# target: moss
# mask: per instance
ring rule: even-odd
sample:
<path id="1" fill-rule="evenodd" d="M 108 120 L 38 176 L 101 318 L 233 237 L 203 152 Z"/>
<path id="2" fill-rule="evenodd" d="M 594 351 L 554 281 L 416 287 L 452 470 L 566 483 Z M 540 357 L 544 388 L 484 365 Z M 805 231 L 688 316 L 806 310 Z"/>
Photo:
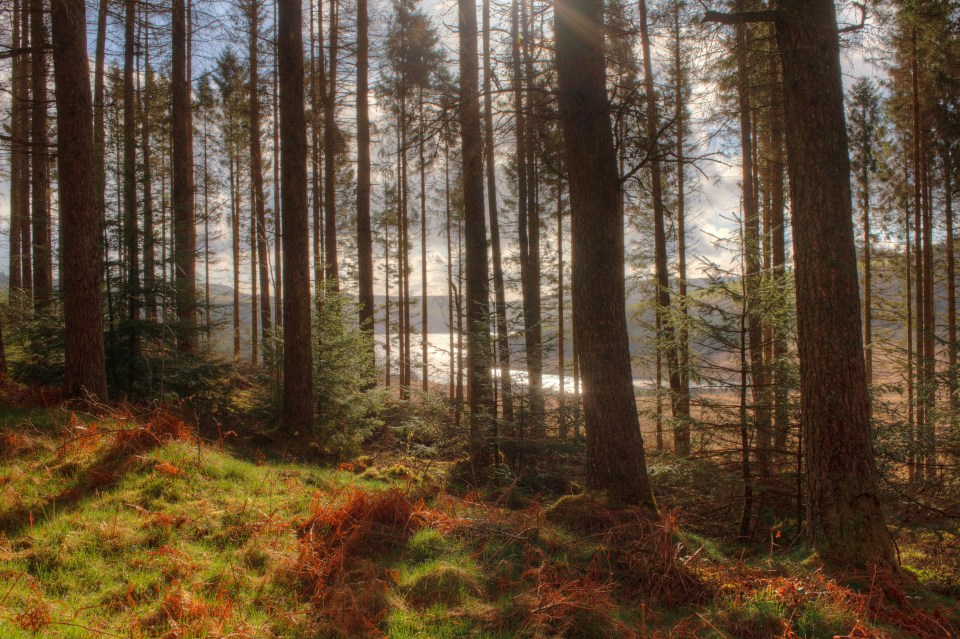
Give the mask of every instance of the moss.
<path id="1" fill-rule="evenodd" d="M 412 560 L 416 562 L 424 562 L 436 559 L 440 557 L 451 550 L 451 543 L 437 530 L 433 528 L 423 528 L 414 533 L 408 541 L 408 551 Z"/>
<path id="2" fill-rule="evenodd" d="M 560 498 L 544 511 L 544 515 L 547 521 L 573 531 L 588 533 L 594 533 L 606 530 L 615 522 L 608 508 L 596 494 L 587 493 L 578 495 L 568 495 Z"/>

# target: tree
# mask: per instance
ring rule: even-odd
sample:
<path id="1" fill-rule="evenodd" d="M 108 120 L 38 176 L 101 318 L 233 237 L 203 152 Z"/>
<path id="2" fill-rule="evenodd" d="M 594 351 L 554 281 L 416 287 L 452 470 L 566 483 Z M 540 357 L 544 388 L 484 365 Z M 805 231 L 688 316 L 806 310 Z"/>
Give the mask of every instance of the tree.
<path id="1" fill-rule="evenodd" d="M 93 110 L 88 68 L 85 5 L 84 0 L 52 0 L 53 51 L 58 129 L 59 186 L 64 236 L 71 239 L 63 245 L 62 283 L 66 334 L 66 361 L 64 389 L 68 396 L 88 395 L 104 400 L 107 393 L 100 293 L 99 232 L 95 175 L 89 169 L 94 165 Z"/>
<path id="2" fill-rule="evenodd" d="M 493 445 L 496 437 L 493 415 L 495 411 L 490 373 L 489 291 L 483 174 L 483 146 L 479 99 L 478 37 L 475 0 L 458 0 L 460 91 L 460 127 L 463 163 L 463 187 L 466 276 L 466 308 L 468 343 L 468 388 L 470 408 L 470 458 L 474 481 L 482 481 L 495 458 Z"/>
<path id="3" fill-rule="evenodd" d="M 52 260 L 50 215 L 48 198 L 49 172 L 49 143 L 47 110 L 48 106 L 47 77 L 47 33 L 44 18 L 44 0 L 30 0 L 30 41 L 32 56 L 32 116 L 31 189 L 32 203 L 31 207 L 34 305 L 39 312 L 48 310 L 52 301 Z"/>
<path id="4" fill-rule="evenodd" d="M 247 7 L 249 38 L 248 52 L 249 56 L 249 119 L 251 191 L 255 232 L 251 238 L 255 254 L 251 256 L 251 260 L 256 262 L 258 268 L 254 273 L 254 279 L 259 278 L 260 291 L 259 308 L 263 340 L 267 339 L 271 330 L 270 286 L 268 268 L 264 186 L 263 181 L 263 163 L 261 143 L 259 69 L 260 0 L 249 0 Z"/>
<path id="5" fill-rule="evenodd" d="M 174 279 L 177 317 L 181 325 L 177 337 L 178 349 L 189 354 L 196 354 L 196 232 L 194 214 L 194 193 L 192 105 L 190 95 L 191 82 L 187 76 L 187 33 L 185 3 L 190 0 L 172 0 L 172 135 L 173 189 L 172 194 L 174 243 L 173 260 L 175 270 Z"/>
<path id="6" fill-rule="evenodd" d="M 873 373 L 872 352 L 872 305 L 871 230 L 870 217 L 872 176 L 878 171 L 876 156 L 881 124 L 881 98 L 874 82 L 868 78 L 860 78 L 851 89 L 848 97 L 850 153 L 853 176 L 861 214 L 863 233 L 863 335 L 865 350 L 865 366 L 868 386 L 872 384 Z"/>
<path id="7" fill-rule="evenodd" d="M 369 21 L 367 0 L 357 0 L 357 151 L 357 231 L 359 306 L 359 323 L 370 339 L 370 348 L 373 349 L 374 318 L 375 308 L 374 285 L 373 244 L 370 206 L 371 184 L 370 133 L 368 95 L 368 73 L 369 43 L 368 39 Z"/>
<path id="8" fill-rule="evenodd" d="M 135 54 L 136 0 L 125 0 L 125 23 L 123 85 L 123 221 L 125 255 L 127 278 L 125 291 L 128 304 L 128 319 L 137 320 L 140 314 L 139 241 L 136 176 L 137 172 L 136 141 L 136 114 L 134 58 Z M 135 331 L 131 331 L 131 358 L 136 358 Z"/>
<path id="9" fill-rule="evenodd" d="M 569 180 L 572 223 L 572 282 L 574 326 L 584 388 L 584 407 L 587 436 L 587 469 L 589 486 L 606 492 L 615 501 L 656 507 L 648 481 L 643 445 L 634 395 L 625 312 L 625 286 L 623 270 L 623 231 L 619 202 L 620 186 L 605 84 L 605 47 L 601 24 L 602 4 L 601 0 L 561 0 L 556 4 L 555 21 L 556 55 L 560 115 Z"/>
<path id="10" fill-rule="evenodd" d="M 278 49 L 281 167 L 281 208 L 283 232 L 283 278 L 286 288 L 283 300 L 284 331 L 283 335 L 284 359 L 284 380 L 282 418 L 285 429 L 291 434 L 308 432 L 312 424 L 313 405 L 310 282 L 309 227 L 307 205 L 307 169 L 306 122 L 304 104 L 304 69 L 302 31 L 302 2 L 298 0 L 278 0 Z"/>

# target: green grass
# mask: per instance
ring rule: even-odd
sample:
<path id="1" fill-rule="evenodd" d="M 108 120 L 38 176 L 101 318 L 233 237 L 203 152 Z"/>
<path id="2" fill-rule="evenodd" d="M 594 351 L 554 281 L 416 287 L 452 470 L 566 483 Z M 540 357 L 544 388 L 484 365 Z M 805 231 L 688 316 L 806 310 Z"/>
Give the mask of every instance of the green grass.
<path id="1" fill-rule="evenodd" d="M 358 462 L 355 472 L 287 462 L 181 439 L 152 446 L 117 449 L 114 441 L 118 420 L 74 421 L 62 410 L 0 409 L 0 638 L 69 637 L 359 637 L 330 610 L 330 602 L 358 607 L 346 619 L 394 638 L 618 637 L 683 629 L 686 637 L 776 637 L 787 628 L 803 639 L 847 635 L 856 624 L 904 637 L 878 619 L 859 619 L 850 603 L 857 594 L 827 581 L 802 547 L 774 557 L 758 552 L 744 559 L 743 546 L 680 529 L 676 538 L 690 553 L 701 549 L 689 567 L 704 583 L 702 593 L 685 602 L 662 605 L 653 594 L 628 591 L 608 563 L 616 557 L 599 537 L 533 506 L 521 511 L 462 501 L 436 488 L 435 480 L 418 488 L 412 468 L 391 460 L 381 468 Z M 344 589 L 332 595 L 307 589 L 299 527 L 315 513 L 315 504 L 346 503 L 355 492 L 379 493 L 398 486 L 423 520 L 402 530 L 396 543 L 362 548 L 332 587 Z M 909 569 L 926 583 L 949 583 L 948 558 L 934 554 L 934 540 L 927 535 L 902 546 Z M 328 526 L 313 532 L 321 539 L 334 534 Z"/>

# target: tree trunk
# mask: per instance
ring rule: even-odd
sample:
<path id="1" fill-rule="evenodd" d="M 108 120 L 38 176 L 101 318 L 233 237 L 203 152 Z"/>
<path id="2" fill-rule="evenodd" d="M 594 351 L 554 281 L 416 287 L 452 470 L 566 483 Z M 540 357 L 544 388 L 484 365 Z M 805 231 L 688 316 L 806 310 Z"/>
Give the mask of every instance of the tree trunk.
<path id="1" fill-rule="evenodd" d="M 9 285 L 8 304 L 13 303 L 23 286 L 22 275 L 22 261 L 21 228 L 23 221 L 21 210 L 21 202 L 29 195 L 23 191 L 23 176 L 25 161 L 24 139 L 27 134 L 24 123 L 25 107 L 25 86 L 23 80 L 25 72 L 25 57 L 21 52 L 12 55 L 11 82 L 12 91 L 11 100 L 10 188 L 10 226 L 8 268 Z M 18 51 L 25 48 L 25 36 L 21 40 L 21 10 L 21 0 L 13 0 L 12 31 L 11 50 Z"/>
<path id="2" fill-rule="evenodd" d="M 271 316 L 269 273 L 267 254 L 267 242 L 264 187 L 263 180 L 259 83 L 259 31 L 260 23 L 259 10 L 261 0 L 249 0 L 248 13 L 250 34 L 249 47 L 249 116 L 250 138 L 250 171 L 251 175 L 255 231 L 256 255 L 251 257 L 258 265 L 260 292 L 260 317 L 263 341 L 267 339 L 272 329 Z"/>
<path id="3" fill-rule="evenodd" d="M 325 97 L 324 124 L 324 141 L 325 175 L 324 181 L 325 197 L 324 219 L 325 227 L 325 264 L 327 271 L 327 279 L 334 291 L 339 291 L 339 277 L 337 233 L 336 170 L 339 136 L 336 123 L 337 95 L 337 70 L 339 51 L 338 39 L 339 31 L 339 0 L 330 0 L 329 59 L 328 92 Z"/>
<path id="4" fill-rule="evenodd" d="M 283 224 L 283 278 L 286 288 L 283 304 L 284 328 L 284 369 L 283 424 L 289 433 L 307 433 L 312 426 L 313 402 L 310 284 L 309 228 L 307 208 L 307 155 L 304 101 L 304 72 L 302 30 L 302 4 L 300 0 L 278 0 L 278 64 L 280 75 L 281 188 Z"/>
<path id="5" fill-rule="evenodd" d="M 136 176 L 137 171 L 136 142 L 136 110 L 134 69 L 136 12 L 136 0 L 125 0 L 124 78 L 123 83 L 123 224 L 127 278 L 126 283 L 126 296 L 128 304 L 128 319 L 137 321 L 140 317 L 139 240 Z M 136 357 L 135 331 L 131 331 L 132 347 L 130 357 Z"/>
<path id="6" fill-rule="evenodd" d="M 877 491 L 861 333 L 857 269 L 852 222 L 849 162 L 835 8 L 832 0 L 779 0 L 776 32 L 783 65 L 785 118 L 791 124 L 786 134 L 793 215 L 802 424 L 806 449 L 808 530 L 813 543 L 824 559 L 842 565 L 895 564 L 893 545 L 883 520 Z"/>
<path id="7" fill-rule="evenodd" d="M 502 419 L 508 425 L 514 421 L 513 392 L 510 374 L 510 351 L 505 294 L 505 285 L 499 222 L 495 145 L 493 125 L 492 87 L 493 71 L 491 63 L 490 38 L 490 0 L 483 0 L 483 59 L 484 123 L 484 144 L 487 184 L 487 199 L 492 257 L 496 329 L 498 339 L 496 353 L 496 357 L 500 373 L 499 379 L 502 392 Z"/>
<path id="8" fill-rule="evenodd" d="M 496 437 L 490 367 L 489 297 L 487 247 L 483 184 L 483 147 L 478 89 L 478 39 L 475 0 L 458 0 L 461 134 L 463 165 L 464 224 L 466 263 L 466 310 L 468 341 L 468 388 L 470 407 L 469 448 L 474 483 L 485 481 L 490 465 L 496 462 L 494 451 Z"/>
<path id="9" fill-rule="evenodd" d="M 373 352 L 373 343 L 375 312 L 373 248 L 370 205 L 371 183 L 370 127 L 368 97 L 369 21 L 367 0 L 357 0 L 357 106 L 357 232 L 359 311 L 359 323 L 362 330 L 366 332 L 369 339 L 369 347 Z"/>
<path id="10" fill-rule="evenodd" d="M 273 156 L 273 192 L 274 208 L 273 212 L 274 232 L 274 259 L 275 287 L 274 313 L 275 323 L 278 328 L 283 328 L 282 302 L 283 294 L 282 259 L 282 219 L 280 203 L 280 151 L 279 144 L 280 140 L 279 131 L 279 71 L 278 38 L 276 32 L 278 22 L 277 15 L 277 0 L 273 2 L 274 12 L 274 36 L 273 113 L 273 138 L 272 142 Z M 279 384 L 279 369 L 277 375 Z"/>
<path id="11" fill-rule="evenodd" d="M 49 144 L 47 105 L 48 100 L 47 83 L 48 68 L 47 59 L 47 34 L 44 18 L 44 0 L 31 0 L 31 15 L 30 20 L 32 63 L 32 208 L 31 213 L 32 231 L 33 281 L 34 306 L 37 311 L 49 310 L 52 300 L 52 266 L 51 233 L 49 202 Z"/>
<path id="12" fill-rule="evenodd" d="M 654 212 L 655 267 L 657 284 L 656 302 L 661 316 L 663 341 L 666 345 L 666 356 L 671 394 L 671 405 L 674 422 L 674 446 L 676 454 L 685 455 L 690 454 L 690 439 L 689 398 L 683 391 L 676 344 L 674 324 L 670 316 L 671 300 L 668 271 L 664 203 L 663 204 L 661 165 L 657 148 L 660 125 L 652 68 L 651 51 L 647 17 L 646 0 L 640 0 L 639 5 L 640 14 L 639 18 L 643 59 L 647 114 L 646 131 L 653 156 L 651 163 L 651 188 Z"/>
<path id="13" fill-rule="evenodd" d="M 427 240 L 428 232 L 426 198 L 426 178 L 425 145 L 426 129 L 424 115 L 424 101 L 423 90 L 421 86 L 418 92 L 418 101 L 419 123 L 418 148 L 420 181 L 421 260 L 421 298 L 420 302 L 421 314 L 422 337 L 421 346 L 422 351 L 421 374 L 422 391 L 426 393 L 429 388 L 429 381 L 428 377 L 429 369 L 428 353 L 429 323 L 427 255 Z"/>
<path id="14" fill-rule="evenodd" d="M 241 351 L 240 295 L 240 216 L 239 187 L 237 183 L 238 171 L 234 154 L 228 150 L 231 210 L 232 251 L 233 273 L 233 334 L 234 360 L 239 362 Z"/>
<path id="15" fill-rule="evenodd" d="M 187 38 L 185 0 L 172 0 L 173 23 L 172 77 L 173 197 L 174 281 L 177 317 L 180 322 L 177 345 L 180 350 L 189 354 L 197 354 L 196 333 L 196 236 L 194 209 L 193 132 L 191 94 L 191 79 L 187 77 Z"/>
<path id="16" fill-rule="evenodd" d="M 144 53 L 144 88 L 141 101 L 141 142 L 143 158 L 143 170 L 144 250 L 143 262 L 146 317 L 149 321 L 157 322 L 156 278 L 155 271 L 156 253 L 155 248 L 152 182 L 151 121 L 151 110 L 153 74 L 150 64 L 149 51 L 149 16 L 145 8 L 143 17 L 145 22 L 143 43 Z"/>
<path id="17" fill-rule="evenodd" d="M 943 160 L 946 236 L 946 267 L 948 350 L 948 382 L 951 436 L 957 436 L 957 426 L 960 415 L 960 398 L 957 386 L 957 363 L 958 355 L 957 332 L 956 293 L 955 240 L 953 212 L 953 160 L 952 145 L 948 145 L 943 153 Z"/>
<path id="18" fill-rule="evenodd" d="M 601 24 L 602 4 L 601 0 L 559 0 L 555 12 L 556 48 L 560 116 L 570 185 L 574 329 L 582 370 L 587 441 L 587 470 L 590 487 L 606 491 L 615 501 L 656 507 L 649 484 L 633 386 L 625 310 L 625 287 L 623 267 L 623 227 L 619 205 L 619 182 L 605 82 L 605 48 Z"/>
<path id="19" fill-rule="evenodd" d="M 89 168 L 94 165 L 93 111 L 88 68 L 85 5 L 84 0 L 52 0 L 53 54 L 58 125 L 59 193 L 63 214 L 62 221 L 64 237 L 71 238 L 63 247 L 62 282 L 66 336 L 64 391 L 70 397 L 87 395 L 103 401 L 107 399 L 100 291 L 99 240 L 96 176 Z"/>
<path id="20" fill-rule="evenodd" d="M 769 452 L 771 445 L 769 402 L 766 391 L 766 382 L 763 364 L 763 331 L 761 313 L 759 309 L 761 290 L 760 222 L 754 177 L 754 166 L 755 141 L 753 137 L 753 119 L 747 55 L 750 44 L 747 25 L 737 25 L 736 45 L 742 170 L 743 249 L 745 256 L 745 293 L 747 298 L 750 368 L 754 424 L 756 435 L 755 447 L 760 475 L 764 477 L 770 476 Z"/>
<path id="21" fill-rule="evenodd" d="M 21 155 L 21 160 L 18 219 L 20 228 L 20 250 L 21 282 L 25 304 L 28 304 L 33 294 L 32 241 L 31 206 L 31 170 L 30 161 L 32 153 L 30 141 L 31 122 L 30 93 L 30 80 L 32 61 L 29 53 L 25 53 L 21 56 L 20 71 L 20 85 L 19 92 L 22 118 L 19 148 Z M 25 49 L 29 48 L 30 20 L 31 11 L 28 5 L 28 0 L 21 0 L 20 22 L 21 44 Z"/>

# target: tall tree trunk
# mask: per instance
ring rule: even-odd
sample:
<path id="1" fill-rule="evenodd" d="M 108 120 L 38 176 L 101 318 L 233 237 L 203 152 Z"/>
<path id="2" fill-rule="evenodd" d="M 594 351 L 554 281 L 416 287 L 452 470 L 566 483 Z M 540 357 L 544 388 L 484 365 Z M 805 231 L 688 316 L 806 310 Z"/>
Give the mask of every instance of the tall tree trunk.
<path id="1" fill-rule="evenodd" d="M 32 208 L 31 213 L 32 231 L 33 281 L 34 306 L 37 311 L 49 310 L 52 300 L 52 266 L 51 229 L 49 203 L 49 141 L 47 107 L 48 98 L 47 83 L 48 70 L 47 57 L 47 33 L 44 18 L 44 0 L 31 0 L 30 19 L 32 66 L 32 193 Z"/>
<path id="2" fill-rule="evenodd" d="M 784 129 L 783 120 L 782 87 L 777 56 L 771 54 L 769 71 L 771 92 L 770 117 L 771 158 L 769 172 L 771 196 L 771 241 L 772 265 L 778 291 L 784 293 L 786 285 L 786 266 L 784 174 L 783 141 Z M 787 330 L 778 322 L 774 327 L 773 345 L 774 371 L 774 416 L 775 448 L 778 453 L 785 453 L 787 437 L 789 433 L 789 391 L 785 363 L 788 352 Z"/>
<path id="3" fill-rule="evenodd" d="M 252 188 L 256 249 L 256 255 L 251 257 L 258 265 L 260 291 L 259 310 L 263 341 L 267 339 L 272 329 L 271 316 L 269 273 L 267 253 L 267 242 L 261 135 L 261 119 L 259 85 L 259 56 L 260 0 L 249 0 L 248 17 L 250 33 L 249 48 L 249 117 L 250 139 L 250 169 Z"/>
<path id="4" fill-rule="evenodd" d="M 640 14 L 639 18 L 643 59 L 647 114 L 646 123 L 646 133 L 654 156 L 650 163 L 651 169 L 651 188 L 654 212 L 655 267 L 657 284 L 656 302 L 661 316 L 663 341 L 666 345 L 666 356 L 671 394 L 671 405 L 674 422 L 674 451 L 681 455 L 689 455 L 690 449 L 689 398 L 683 393 L 675 335 L 674 324 L 670 316 L 671 298 L 669 285 L 664 206 L 662 188 L 661 164 L 658 157 L 659 114 L 652 70 L 651 49 L 648 27 L 646 0 L 640 0 L 639 5 Z"/>
<path id="5" fill-rule="evenodd" d="M 172 94 L 173 198 L 174 280 L 177 318 L 180 322 L 177 345 L 180 350 L 189 354 L 197 354 L 196 333 L 196 236 L 194 208 L 193 134 L 191 94 L 191 79 L 187 77 L 187 38 L 185 0 L 172 0 L 172 37 L 173 41 L 172 60 Z"/>
<path id="6" fill-rule="evenodd" d="M 478 89 L 479 76 L 476 9 L 475 0 L 458 0 L 460 91 L 460 111 L 463 170 L 464 222 L 466 272 L 466 310 L 468 341 L 468 388 L 470 407 L 469 449 L 474 483 L 485 481 L 490 465 L 496 462 L 495 448 L 496 442 L 495 405 L 493 399 L 490 370 L 489 292 L 483 173 L 483 147 Z"/>
<path id="7" fill-rule="evenodd" d="M 21 55 L 20 72 L 20 86 L 19 91 L 22 121 L 19 147 L 21 159 L 18 220 L 20 228 L 20 259 L 21 275 L 20 279 L 24 294 L 24 301 L 28 305 L 33 293 L 32 239 L 31 208 L 31 169 L 30 162 L 32 151 L 30 140 L 32 110 L 30 106 L 31 74 L 32 61 L 30 53 L 25 53 Z M 20 24 L 21 44 L 27 50 L 30 45 L 30 17 L 31 11 L 27 0 L 21 0 Z"/>
<path id="8" fill-rule="evenodd" d="M 21 0 L 13 0 L 12 19 L 11 50 L 15 52 L 12 57 L 11 80 L 11 128 L 10 161 L 10 225 L 8 267 L 8 304 L 14 302 L 22 287 L 21 206 L 21 201 L 27 196 L 24 192 L 22 175 L 25 155 L 23 146 L 26 133 L 23 120 L 25 107 L 23 78 L 24 70 L 24 55 L 18 51 L 26 47 L 21 39 Z"/>
<path id="9" fill-rule="evenodd" d="M 234 360 L 239 362 L 241 350 L 240 295 L 240 219 L 239 188 L 237 184 L 237 177 L 238 171 L 235 167 L 236 161 L 233 153 L 228 148 L 231 214 L 231 243 L 233 270 L 233 340 Z"/>
<path id="10" fill-rule="evenodd" d="M 960 415 L 960 397 L 957 386 L 957 363 L 958 355 L 957 332 L 956 293 L 955 238 L 953 214 L 953 160 L 952 145 L 948 144 L 943 152 L 944 198 L 946 233 L 946 266 L 948 353 L 948 382 L 951 436 L 957 436 L 957 426 Z"/>
<path id="11" fill-rule="evenodd" d="M 309 228 L 307 206 L 307 155 L 304 101 L 304 70 L 302 32 L 302 4 L 300 0 L 278 0 L 278 64 L 280 75 L 281 188 L 283 224 L 283 278 L 286 288 L 283 304 L 284 328 L 284 370 L 283 423 L 289 433 L 307 433 L 312 425 L 313 401 L 310 281 Z"/>
<path id="12" fill-rule="evenodd" d="M 779 0 L 776 32 L 783 65 L 785 118 L 791 124 L 786 134 L 793 216 L 802 423 L 806 448 L 808 532 L 814 545 L 825 559 L 842 565 L 895 564 L 893 546 L 882 516 L 877 490 L 863 352 L 856 258 L 852 224 L 850 176 L 835 7 L 832 0 Z"/>
<path id="13" fill-rule="evenodd" d="M 136 114 L 134 58 L 135 54 L 136 0 L 125 0 L 124 78 L 123 83 L 123 226 L 127 277 L 126 284 L 126 296 L 128 304 L 128 319 L 137 321 L 140 317 L 139 240 L 136 176 L 137 172 L 136 141 Z M 131 331 L 132 347 L 131 356 L 136 357 L 135 331 Z"/>
<path id="14" fill-rule="evenodd" d="M 760 223 L 754 176 L 755 141 L 753 135 L 753 118 L 748 60 L 749 34 L 747 25 L 737 25 L 736 46 L 742 168 L 742 199 L 744 234 L 743 250 L 745 254 L 745 287 L 747 298 L 750 368 L 754 424 L 756 432 L 756 443 L 755 447 L 760 474 L 765 477 L 770 475 L 769 452 L 771 445 L 769 402 L 763 364 L 763 329 L 760 308 L 761 283 Z"/>
<path id="15" fill-rule="evenodd" d="M 274 0 L 274 38 L 273 44 L 274 56 L 273 91 L 273 139 L 272 143 L 273 155 L 273 192 L 274 208 L 273 212 L 274 234 L 274 256 L 275 290 L 274 311 L 275 323 L 278 328 L 282 328 L 283 324 L 282 302 L 283 294 L 282 259 L 282 217 L 280 203 L 280 188 L 281 184 L 280 175 L 279 94 L 279 57 L 278 53 L 279 41 L 276 30 L 278 23 L 277 12 L 278 0 Z"/>
<path id="16" fill-rule="evenodd" d="M 425 124 L 423 88 L 419 87 L 418 95 L 419 127 L 418 143 L 420 195 L 421 251 L 421 298 L 420 302 L 422 331 L 421 346 L 422 350 L 421 375 L 422 390 L 425 394 L 429 388 L 429 363 L 428 358 L 429 348 L 429 315 L 428 292 L 427 247 L 428 229 L 426 199 L 426 175 L 425 146 L 426 128 Z"/>
<path id="17" fill-rule="evenodd" d="M 59 192 L 63 214 L 62 220 L 64 236 L 71 240 L 64 243 L 62 281 L 66 338 L 64 390 L 67 397 L 88 395 L 105 401 L 107 397 L 100 289 L 99 250 L 99 232 L 96 187 L 96 175 L 89 170 L 94 164 L 93 112 L 88 69 L 85 5 L 84 0 L 52 0 L 53 55 L 58 126 Z"/>
<path id="18" fill-rule="evenodd" d="M 649 484 L 633 386 L 625 310 L 625 286 L 623 266 L 623 228 L 619 204 L 619 181 L 605 82 L 605 56 L 601 0 L 559 0 L 555 11 L 556 51 L 560 116 L 570 185 L 574 330 L 582 369 L 587 440 L 587 469 L 589 486 L 606 492 L 615 501 L 656 506 Z"/>
<path id="19" fill-rule="evenodd" d="M 338 37 L 339 33 L 339 0 L 330 0 L 329 53 L 329 72 L 327 93 L 325 97 L 324 124 L 324 142 L 325 174 L 324 183 L 325 263 L 327 270 L 327 279 L 334 291 L 339 291 L 339 276 L 337 234 L 336 169 L 339 141 L 336 120 L 337 98 L 337 70 L 339 51 Z"/>
<path id="20" fill-rule="evenodd" d="M 686 191 L 685 182 L 686 92 L 685 74 L 682 52 L 682 34 L 680 20 L 681 0 L 674 0 L 674 67 L 676 85 L 675 110 L 677 177 L 677 209 L 676 213 L 677 235 L 677 252 L 678 302 L 679 324 L 677 331 L 678 365 L 680 374 L 680 404 L 689 407 L 690 399 L 689 331 L 688 326 L 686 248 Z"/>
<path id="21" fill-rule="evenodd" d="M 153 72 L 150 65 L 149 50 L 149 14 L 144 7 L 144 37 L 143 41 L 144 57 L 144 87 L 141 102 L 141 143 L 143 158 L 143 179 L 144 251 L 143 262 L 146 317 L 149 321 L 157 321 L 156 281 L 155 268 L 156 258 L 152 182 L 151 121 L 151 111 L 153 80 Z"/>
<path id="22" fill-rule="evenodd" d="M 932 194 L 929 145 L 924 132 L 923 137 L 922 173 L 924 177 L 923 220 L 923 270 L 925 274 L 923 282 L 924 289 L 923 293 L 924 305 L 923 350 L 925 423 L 925 430 L 923 443 L 925 465 L 924 473 L 928 481 L 935 481 L 937 473 L 936 446 L 936 400 L 938 381 L 936 370 L 936 325 L 934 291 L 933 235 Z"/>
<path id="23" fill-rule="evenodd" d="M 923 235 L 922 223 L 923 213 L 922 203 L 921 136 L 921 116 L 919 90 L 919 68 L 916 26 L 914 27 L 912 37 L 911 77 L 912 81 L 913 129 L 912 133 L 913 157 L 914 261 L 915 294 L 916 304 L 915 332 L 916 350 L 916 430 L 917 435 L 916 460 L 917 469 L 922 477 L 923 455 L 923 439 L 926 427 L 926 388 L 923 339 L 923 332 L 925 325 L 923 253 L 922 243 Z"/>
<path id="24" fill-rule="evenodd" d="M 370 198 L 371 192 L 370 124 L 368 99 L 369 21 L 367 0 L 357 0 L 357 77 L 356 81 L 357 103 L 356 107 L 357 125 L 357 233 L 359 308 L 359 323 L 362 330 L 366 332 L 369 339 L 368 345 L 372 352 L 374 345 L 373 341 L 375 314 L 373 247 Z"/>
<path id="25" fill-rule="evenodd" d="M 310 0 L 307 5 L 310 16 L 310 69 L 311 73 L 310 92 L 310 130 L 311 136 L 310 151 L 311 169 L 312 232 L 313 252 L 313 276 L 316 295 L 320 295 L 325 271 L 323 260 L 323 251 L 321 243 L 322 233 L 322 205 L 323 201 L 322 178 L 321 128 L 322 124 L 320 113 L 322 105 L 325 101 L 320 87 L 326 83 L 326 75 L 322 43 L 322 4 L 314 12 L 314 1 Z M 316 16 L 317 25 L 313 22 Z M 318 46 L 318 36 L 321 41 Z"/>
<path id="26" fill-rule="evenodd" d="M 567 441 L 569 434 L 569 429 L 565 413 L 566 395 L 565 332 L 564 242 L 563 225 L 563 181 L 562 174 L 557 175 L 557 199 L 556 203 L 557 229 L 557 325 L 559 392 L 559 434 L 561 441 Z"/>
<path id="27" fill-rule="evenodd" d="M 449 348 L 449 393 L 451 401 L 456 398 L 456 377 L 454 331 L 455 322 L 454 305 L 454 298 L 452 238 L 452 221 L 450 171 L 449 143 L 444 139 L 445 212 L 447 253 L 447 284 L 448 306 Z"/>
<path id="28" fill-rule="evenodd" d="M 495 152 L 495 145 L 493 125 L 492 87 L 493 71 L 491 63 L 490 38 L 490 0 L 483 0 L 483 80 L 484 102 L 484 150 L 485 154 L 487 187 L 487 199 L 492 257 L 497 342 L 496 357 L 500 373 L 499 378 L 502 391 L 502 419 L 508 425 L 514 421 L 513 392 L 510 370 L 510 351 L 505 294 L 505 285 L 499 222 Z"/>
<path id="29" fill-rule="evenodd" d="M 251 186 L 250 201 L 251 199 L 249 234 L 250 278 L 250 291 L 251 323 L 250 327 L 251 339 L 251 346 L 250 361 L 252 366 L 258 366 L 259 341 L 258 314 L 259 299 L 258 294 L 258 262 L 257 258 L 258 252 L 256 209 L 254 202 L 257 197 L 253 191 L 251 179 Z"/>
<path id="30" fill-rule="evenodd" d="M 865 168 L 863 172 L 862 213 L 862 220 L 864 236 L 863 261 L 863 296 L 864 320 L 863 334 L 865 353 L 865 369 L 868 388 L 873 384 L 872 313 L 872 267 L 871 260 L 872 256 L 871 241 L 870 208 L 871 204 L 870 193 L 870 184 L 869 169 Z"/>
<path id="31" fill-rule="evenodd" d="M 542 350 L 540 232 L 537 171 L 536 164 L 536 129 L 532 122 L 533 114 L 532 94 L 528 93 L 526 127 L 524 156 L 517 161 L 526 164 L 525 176 L 527 181 L 525 192 L 527 200 L 525 210 L 519 220 L 519 230 L 521 253 L 521 271 L 525 327 L 525 343 L 530 414 L 530 432 L 532 445 L 528 447 L 526 456 L 532 466 L 536 466 L 538 449 L 546 438 L 544 401 L 542 387 Z M 526 82 L 532 84 L 534 76 L 530 50 L 531 40 L 526 0 L 519 0 L 522 52 Z"/>

